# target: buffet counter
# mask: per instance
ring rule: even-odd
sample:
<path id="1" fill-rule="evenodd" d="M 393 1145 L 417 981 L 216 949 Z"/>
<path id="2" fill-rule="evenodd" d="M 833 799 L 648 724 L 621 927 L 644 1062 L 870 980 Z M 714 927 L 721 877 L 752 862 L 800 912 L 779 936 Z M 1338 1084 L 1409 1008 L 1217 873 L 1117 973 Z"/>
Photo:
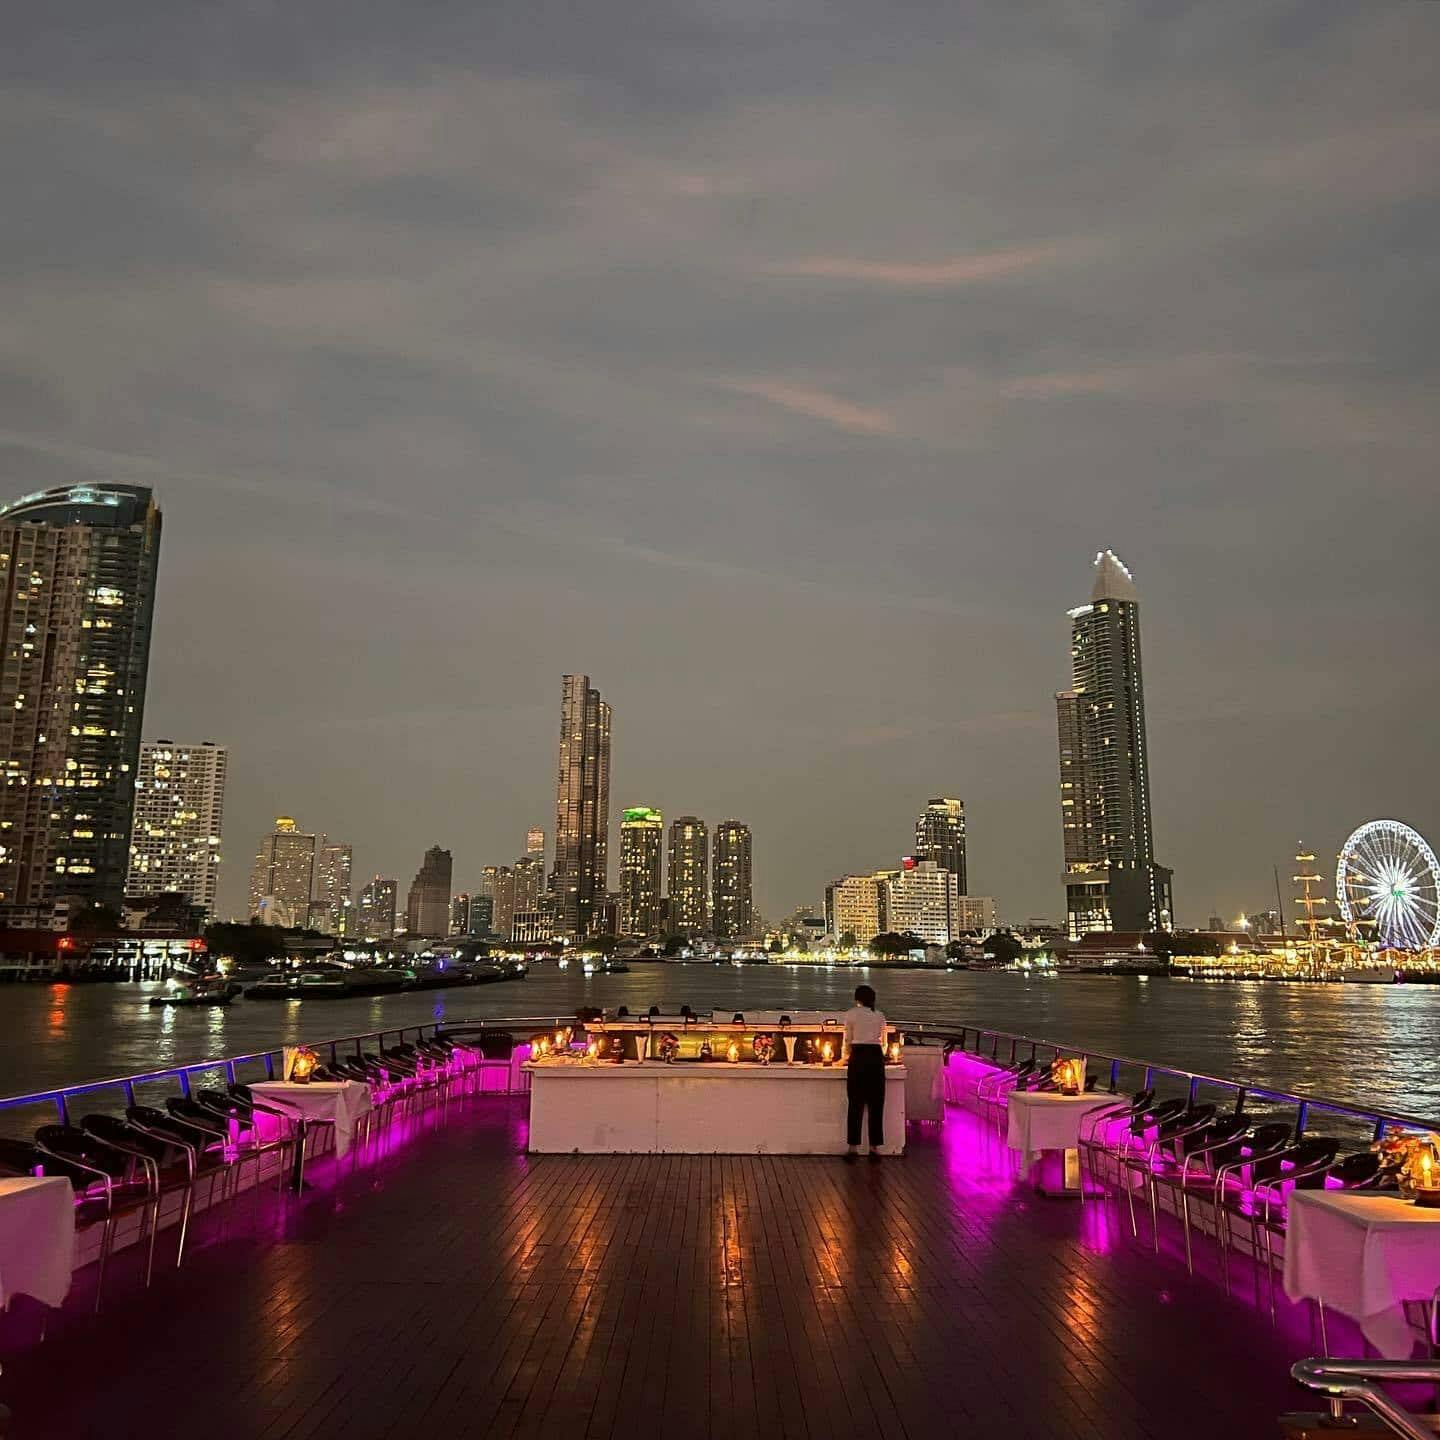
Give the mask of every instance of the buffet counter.
<path id="1" fill-rule="evenodd" d="M 739 1063 L 604 1062 L 547 1059 L 527 1063 L 531 1076 L 529 1149 L 536 1153 L 840 1154 L 845 1151 L 846 1073 L 840 1066 Z M 885 1154 L 903 1154 L 905 1129 L 905 1066 L 886 1067 Z"/>
<path id="2" fill-rule="evenodd" d="M 531 1077 L 528 1150 L 537 1153 L 836 1154 L 845 1153 L 846 1073 L 834 1021 L 785 1016 L 783 1025 L 757 1015 L 749 1021 L 685 1023 L 662 1017 L 643 1021 L 596 1021 L 543 1054 L 536 1045 L 524 1067 Z M 886 1068 L 884 1155 L 903 1154 L 906 1116 L 906 1071 L 897 1042 Z"/>

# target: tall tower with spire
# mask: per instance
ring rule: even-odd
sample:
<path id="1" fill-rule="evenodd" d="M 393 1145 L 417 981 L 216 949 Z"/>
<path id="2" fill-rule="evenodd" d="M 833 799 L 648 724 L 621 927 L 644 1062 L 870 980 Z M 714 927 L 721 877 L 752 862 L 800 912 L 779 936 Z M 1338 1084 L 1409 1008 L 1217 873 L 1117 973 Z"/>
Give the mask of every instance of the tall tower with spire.
<path id="1" fill-rule="evenodd" d="M 1171 871 L 1155 863 L 1139 625 L 1139 599 L 1130 572 L 1109 549 L 1096 556 L 1091 602 L 1071 610 L 1072 689 L 1056 694 L 1068 933 L 1074 938 L 1090 931 L 1150 931 L 1173 927 Z"/>

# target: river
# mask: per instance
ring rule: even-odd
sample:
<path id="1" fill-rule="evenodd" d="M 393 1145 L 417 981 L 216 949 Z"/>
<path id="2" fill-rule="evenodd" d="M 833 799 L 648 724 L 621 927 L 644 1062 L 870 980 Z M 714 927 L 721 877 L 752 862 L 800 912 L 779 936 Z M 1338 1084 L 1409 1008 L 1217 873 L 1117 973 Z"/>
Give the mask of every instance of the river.
<path id="1" fill-rule="evenodd" d="M 226 1009 L 152 1009 L 146 1003 L 157 984 L 11 985 L 0 987 L 0 1097 L 308 1041 L 435 1020 L 572 1013 L 581 1004 L 643 1012 L 651 1003 L 717 1010 L 828 1008 L 843 1005 L 862 977 L 872 983 L 892 1020 L 989 1026 L 1101 1051 L 1399 1113 L 1440 1118 L 1440 987 L 1312 985 L 1096 977 L 1034 978 L 1002 973 L 855 970 L 792 966 L 636 965 L 628 974 L 593 976 L 543 963 L 523 982 L 347 1001 L 284 1002 L 239 1000 Z"/>

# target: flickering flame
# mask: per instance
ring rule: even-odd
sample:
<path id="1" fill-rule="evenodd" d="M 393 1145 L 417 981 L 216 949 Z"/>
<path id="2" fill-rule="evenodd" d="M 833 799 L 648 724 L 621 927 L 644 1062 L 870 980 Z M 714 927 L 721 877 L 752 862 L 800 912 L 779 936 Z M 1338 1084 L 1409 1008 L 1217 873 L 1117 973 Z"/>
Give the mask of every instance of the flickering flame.
<path id="1" fill-rule="evenodd" d="M 1433 1172 L 1433 1157 L 1427 1149 L 1420 1157 L 1420 1185 L 1427 1189 L 1435 1187 L 1436 1181 Z"/>
<path id="2" fill-rule="evenodd" d="M 305 1083 L 309 1081 L 317 1066 L 318 1062 L 315 1053 L 307 1048 L 302 1047 L 296 1050 L 292 1058 L 289 1079 L 298 1083 Z"/>
<path id="3" fill-rule="evenodd" d="M 739 1061 L 740 1057 L 740 1047 L 737 1042 L 731 1041 L 727 1049 L 727 1060 L 731 1063 L 735 1063 Z"/>
<path id="4" fill-rule="evenodd" d="M 890 1063 L 899 1064 L 901 1057 L 901 1042 L 897 1039 L 891 1041 L 889 1047 L 888 1056 Z"/>
<path id="5" fill-rule="evenodd" d="M 595 1039 L 591 1039 L 587 1046 L 587 1057 L 593 1060 L 598 1057 L 599 1051 L 599 1042 Z"/>
<path id="6" fill-rule="evenodd" d="M 830 1063 L 834 1057 L 834 1047 L 833 1042 L 829 1040 L 825 1040 L 821 1046 L 821 1054 L 823 1063 Z"/>

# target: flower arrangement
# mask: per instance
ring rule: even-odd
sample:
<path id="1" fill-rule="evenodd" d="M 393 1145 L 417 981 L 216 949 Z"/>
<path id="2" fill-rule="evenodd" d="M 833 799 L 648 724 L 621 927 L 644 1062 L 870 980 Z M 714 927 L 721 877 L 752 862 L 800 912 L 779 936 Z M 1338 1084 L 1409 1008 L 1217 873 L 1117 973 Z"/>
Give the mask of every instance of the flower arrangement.
<path id="1" fill-rule="evenodd" d="M 662 1032 L 658 1038 L 658 1054 L 665 1063 L 673 1063 L 679 1054 L 679 1039 L 673 1032 Z"/>
<path id="2" fill-rule="evenodd" d="M 752 1048 L 755 1058 L 761 1065 L 768 1065 L 772 1058 L 774 1050 L 774 1039 L 772 1035 L 765 1033 L 755 1035 Z"/>
<path id="3" fill-rule="evenodd" d="M 1382 1173 L 1397 1180 L 1402 1196 L 1427 1205 L 1440 1205 L 1440 1136 L 1434 1133 L 1393 1132 L 1375 1143 L 1371 1148 L 1381 1157 Z"/>

